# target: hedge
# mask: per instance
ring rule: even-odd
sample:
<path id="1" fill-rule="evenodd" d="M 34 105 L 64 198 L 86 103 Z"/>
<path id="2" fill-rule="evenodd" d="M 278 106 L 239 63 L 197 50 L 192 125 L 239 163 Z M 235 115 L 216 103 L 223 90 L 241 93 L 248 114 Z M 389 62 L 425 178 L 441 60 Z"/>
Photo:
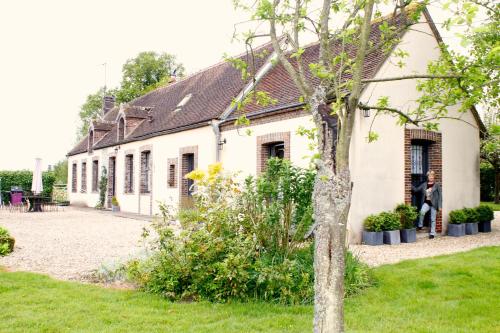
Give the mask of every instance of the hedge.
<path id="1" fill-rule="evenodd" d="M 19 186 L 25 191 L 31 190 L 32 180 L 32 171 L 26 170 L 20 171 L 0 171 L 0 176 L 1 188 L 0 186 L 2 200 L 5 202 L 9 200 L 8 194 L 3 191 L 10 191 L 12 186 Z M 52 195 L 53 185 L 55 182 L 55 176 L 53 172 L 46 171 L 42 173 L 43 187 L 43 196 L 47 196 L 49 197 Z"/>
<path id="2" fill-rule="evenodd" d="M 480 170 L 480 195 L 481 201 L 493 201 L 495 193 L 495 172 L 493 167 L 488 163 L 481 163 Z"/>

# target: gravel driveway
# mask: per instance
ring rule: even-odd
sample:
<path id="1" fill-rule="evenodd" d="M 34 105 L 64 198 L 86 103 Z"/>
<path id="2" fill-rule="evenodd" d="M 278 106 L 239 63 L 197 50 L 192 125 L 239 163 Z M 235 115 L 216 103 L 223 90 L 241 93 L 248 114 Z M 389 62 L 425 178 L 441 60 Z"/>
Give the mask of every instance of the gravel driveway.
<path id="1" fill-rule="evenodd" d="M 150 223 L 148 221 L 114 216 L 105 212 L 100 212 L 90 209 L 82 209 L 67 207 L 65 211 L 37 213 L 11 213 L 7 211 L 0 211 L 0 226 L 7 228 L 16 241 L 14 252 L 7 256 L 0 258 L 0 265 L 10 270 L 27 271 L 45 273 L 59 279 L 72 280 L 80 280 L 85 276 L 103 265 L 112 266 L 144 252 L 145 248 L 141 240 L 142 228 Z"/>
<path id="2" fill-rule="evenodd" d="M 6 211 L 0 211 L 0 226 L 6 227 L 16 239 L 16 245 L 13 253 L 5 257 L 0 257 L 0 265 L 10 270 L 30 271 L 48 274 L 56 278 L 68 280 L 84 280 L 89 273 L 103 266 L 112 267 L 130 258 L 145 254 L 145 246 L 141 238 L 143 227 L 149 225 L 148 221 L 122 217 L 89 209 L 68 208 L 64 211 L 41 213 L 10 213 Z M 376 246 L 358 245 L 351 245 L 350 249 L 371 266 L 394 263 L 407 259 L 413 259 L 465 251 L 482 246 L 500 245 L 500 214 L 497 213 L 492 232 L 458 238 L 442 236 L 432 240 L 427 239 L 426 234 L 420 234 L 417 242 L 409 244 Z"/>

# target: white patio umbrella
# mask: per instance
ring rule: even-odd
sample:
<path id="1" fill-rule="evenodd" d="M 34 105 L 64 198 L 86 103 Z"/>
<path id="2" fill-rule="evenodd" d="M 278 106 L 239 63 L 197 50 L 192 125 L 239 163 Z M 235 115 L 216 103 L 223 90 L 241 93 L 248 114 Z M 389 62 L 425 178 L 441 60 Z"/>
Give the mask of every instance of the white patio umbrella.
<path id="1" fill-rule="evenodd" d="M 42 161 L 40 158 L 36 158 L 35 161 L 35 166 L 33 171 L 33 175 L 31 191 L 35 194 L 39 194 L 43 191 L 42 172 Z"/>

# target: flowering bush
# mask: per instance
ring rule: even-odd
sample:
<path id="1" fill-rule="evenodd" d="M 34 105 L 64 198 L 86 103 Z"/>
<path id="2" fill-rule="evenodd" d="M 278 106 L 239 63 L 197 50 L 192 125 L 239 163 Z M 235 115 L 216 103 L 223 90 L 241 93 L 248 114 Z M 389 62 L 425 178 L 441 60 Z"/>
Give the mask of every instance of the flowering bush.
<path id="1" fill-rule="evenodd" d="M 292 167 L 289 161 L 271 160 L 264 174 L 256 178 L 247 178 L 243 184 L 238 183 L 236 174 L 224 172 L 220 164 L 211 165 L 207 172 L 196 170 L 186 175 L 195 181 L 193 196 L 195 206 L 188 210 L 181 210 L 178 215 L 184 229 L 177 236 L 169 225 L 175 218 L 168 207 L 161 205 L 162 216 L 154 222 L 153 226 L 159 236 L 152 256 L 146 260 L 135 260 L 128 264 L 128 276 L 146 291 L 157 293 L 173 300 L 193 300 L 204 299 L 223 303 L 231 299 L 242 300 L 257 299 L 286 304 L 311 303 L 314 295 L 313 288 L 314 275 L 312 242 L 303 238 L 312 221 L 311 198 L 314 175 L 312 171 Z M 351 294 L 370 283 L 367 267 L 352 259 L 348 264 L 357 265 L 358 269 L 350 269 L 351 274 L 356 276 L 348 281 L 356 282 L 345 290 Z"/>

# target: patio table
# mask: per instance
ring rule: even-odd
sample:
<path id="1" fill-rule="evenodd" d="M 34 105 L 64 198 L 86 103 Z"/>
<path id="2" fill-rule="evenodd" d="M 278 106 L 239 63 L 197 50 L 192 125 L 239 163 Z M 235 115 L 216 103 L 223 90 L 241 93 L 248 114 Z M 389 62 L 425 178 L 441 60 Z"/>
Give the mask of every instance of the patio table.
<path id="1" fill-rule="evenodd" d="M 28 200 L 29 200 L 30 204 L 30 207 L 29 212 L 41 212 L 43 211 L 42 206 L 43 202 L 47 199 L 51 199 L 50 198 L 39 195 L 29 195 L 24 197 Z"/>

